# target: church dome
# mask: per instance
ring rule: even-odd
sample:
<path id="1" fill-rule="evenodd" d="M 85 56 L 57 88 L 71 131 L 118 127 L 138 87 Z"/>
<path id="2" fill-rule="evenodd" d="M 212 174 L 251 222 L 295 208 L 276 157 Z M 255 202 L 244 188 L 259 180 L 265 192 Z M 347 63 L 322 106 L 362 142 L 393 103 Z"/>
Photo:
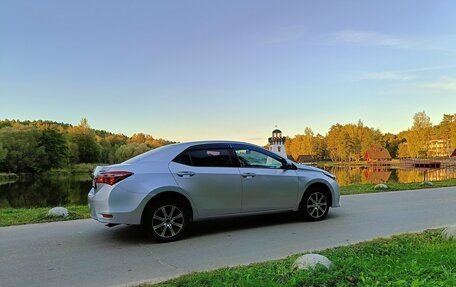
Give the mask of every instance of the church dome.
<path id="1" fill-rule="evenodd" d="M 276 129 L 271 132 L 273 133 L 283 133 L 278 129 Z"/>

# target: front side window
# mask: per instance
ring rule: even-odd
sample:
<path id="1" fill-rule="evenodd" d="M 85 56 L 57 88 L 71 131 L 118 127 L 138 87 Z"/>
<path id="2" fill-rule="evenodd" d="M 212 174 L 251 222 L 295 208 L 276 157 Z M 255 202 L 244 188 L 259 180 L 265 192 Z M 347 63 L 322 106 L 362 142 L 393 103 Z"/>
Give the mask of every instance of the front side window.
<path id="1" fill-rule="evenodd" d="M 188 152 L 191 159 L 192 166 L 207 167 L 233 167 L 233 163 L 231 159 L 230 154 L 228 149 L 204 149 L 200 150 L 192 150 Z"/>
<path id="2" fill-rule="evenodd" d="M 264 153 L 254 150 L 246 148 L 235 149 L 236 154 L 239 160 L 241 167 L 262 168 L 273 168 L 277 169 L 282 168 L 283 165 L 282 162 Z"/>

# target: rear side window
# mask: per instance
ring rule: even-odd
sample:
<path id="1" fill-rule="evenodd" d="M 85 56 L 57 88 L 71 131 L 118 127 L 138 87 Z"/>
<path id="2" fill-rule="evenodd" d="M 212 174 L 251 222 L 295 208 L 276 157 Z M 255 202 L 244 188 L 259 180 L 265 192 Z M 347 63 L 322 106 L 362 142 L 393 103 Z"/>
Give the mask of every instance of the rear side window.
<path id="1" fill-rule="evenodd" d="M 233 167 L 233 163 L 228 149 L 203 149 L 201 150 L 192 150 L 188 151 L 189 157 L 190 155 L 191 162 L 193 166 L 206 167 Z"/>
<path id="2" fill-rule="evenodd" d="M 184 152 L 177 156 L 173 161 L 181 164 L 188 165 L 192 165 L 190 157 L 188 152 L 186 151 L 184 151 Z"/>

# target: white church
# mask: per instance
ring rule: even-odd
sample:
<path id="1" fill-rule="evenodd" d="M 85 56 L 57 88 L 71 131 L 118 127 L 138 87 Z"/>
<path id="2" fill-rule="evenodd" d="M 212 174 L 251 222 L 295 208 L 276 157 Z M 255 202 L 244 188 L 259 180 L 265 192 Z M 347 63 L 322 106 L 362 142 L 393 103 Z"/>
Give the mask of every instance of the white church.
<path id="1" fill-rule="evenodd" d="M 269 150 L 283 157 L 283 158 L 287 158 L 287 156 L 284 144 L 286 139 L 286 137 L 282 136 L 282 132 L 278 129 L 276 129 L 272 131 L 272 137 L 268 137 L 269 146 Z"/>

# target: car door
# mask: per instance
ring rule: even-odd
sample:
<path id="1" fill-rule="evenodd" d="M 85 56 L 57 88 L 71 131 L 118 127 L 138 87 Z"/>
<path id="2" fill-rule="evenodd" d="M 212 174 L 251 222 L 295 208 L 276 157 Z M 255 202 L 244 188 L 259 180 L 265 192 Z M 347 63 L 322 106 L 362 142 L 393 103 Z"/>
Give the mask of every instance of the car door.
<path id="1" fill-rule="evenodd" d="M 254 212 L 278 210 L 288 210 L 294 208 L 297 201 L 299 184 L 296 171 L 292 169 L 287 169 L 283 167 L 283 159 L 276 155 L 268 151 L 253 146 L 233 145 L 234 150 L 240 164 L 239 168 L 242 180 L 243 190 L 241 212 Z"/>
<path id="2" fill-rule="evenodd" d="M 191 198 L 197 210 L 200 217 L 210 217 L 227 215 L 240 213 L 242 196 L 242 183 L 238 168 L 234 166 L 234 156 L 230 151 L 228 145 L 220 144 L 206 144 L 191 147 L 182 153 L 171 162 L 169 166 L 170 170 L 179 186 L 186 191 Z"/>

